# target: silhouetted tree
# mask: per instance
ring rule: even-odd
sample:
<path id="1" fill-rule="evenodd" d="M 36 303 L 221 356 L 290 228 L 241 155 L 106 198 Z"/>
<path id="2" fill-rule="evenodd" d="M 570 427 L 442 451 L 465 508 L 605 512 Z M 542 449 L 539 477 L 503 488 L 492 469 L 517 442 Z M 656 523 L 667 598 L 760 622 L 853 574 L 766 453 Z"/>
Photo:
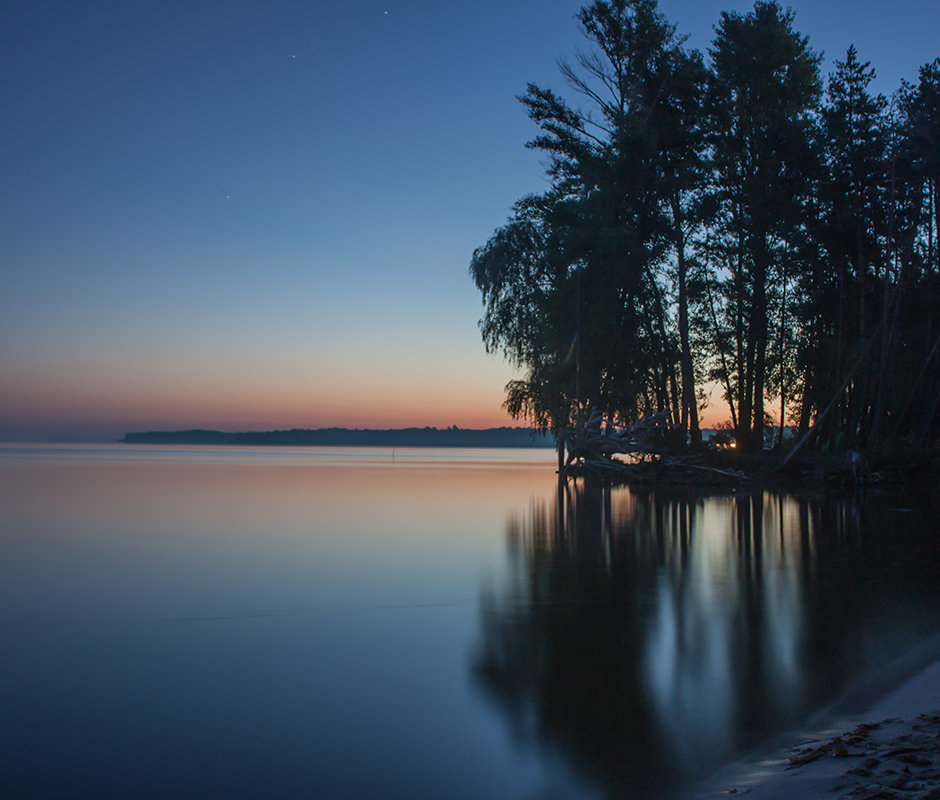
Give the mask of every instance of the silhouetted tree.
<path id="1" fill-rule="evenodd" d="M 936 246 L 940 220 L 937 209 L 937 191 L 940 184 L 940 58 L 920 68 L 918 86 L 904 84 L 897 97 L 899 110 L 892 162 L 892 190 L 891 227 L 892 267 L 885 271 L 891 286 L 886 285 L 882 307 L 882 332 L 877 370 L 877 390 L 874 394 L 871 429 L 868 433 L 868 448 L 874 448 L 894 436 L 901 436 L 914 443 L 930 441 L 940 434 L 937 412 L 940 405 L 940 376 L 938 372 L 940 339 L 935 308 L 940 300 Z"/>
<path id="2" fill-rule="evenodd" d="M 702 138 L 697 115 L 705 74 L 700 57 L 682 51 L 673 28 L 660 13 L 654 0 L 598 0 L 576 15 L 593 50 L 578 54 L 574 64 L 563 60 L 559 66 L 568 85 L 587 107 L 576 109 L 555 92 L 531 84 L 521 100 L 542 132 L 528 146 L 548 153 L 555 205 L 550 221 L 558 227 L 558 273 L 568 285 L 564 297 L 571 310 L 556 312 L 559 332 L 574 319 L 575 335 L 560 337 L 576 343 L 575 399 L 580 407 L 595 407 L 629 421 L 644 413 L 674 408 L 677 422 L 698 436 L 694 373 L 688 329 L 686 236 L 694 216 L 691 209 L 702 168 Z M 528 411 L 541 383 L 536 370 L 510 387 L 510 410 Z M 679 316 L 675 321 L 665 266 L 674 257 Z M 492 260 L 506 251 L 492 248 Z"/>
<path id="3" fill-rule="evenodd" d="M 821 113 L 821 148 L 823 160 L 816 200 L 816 210 L 807 229 L 816 244 L 815 253 L 807 256 L 807 264 L 817 264 L 801 274 L 800 289 L 803 298 L 800 360 L 804 375 L 803 403 L 817 410 L 838 394 L 838 405 L 828 419 L 824 439 L 832 440 L 834 434 L 857 442 L 868 401 L 871 373 L 867 366 L 868 340 L 879 321 L 878 282 L 886 267 L 888 176 L 889 169 L 887 104 L 883 96 L 872 96 L 867 89 L 875 74 L 868 62 L 860 63 L 852 46 L 829 79 L 826 102 Z M 857 362 L 865 359 L 864 370 Z"/>
<path id="4" fill-rule="evenodd" d="M 575 398 L 576 367 L 570 346 L 577 329 L 570 304 L 572 279 L 559 233 L 557 197 L 528 197 L 517 203 L 512 218 L 494 233 L 487 243 L 474 252 L 469 271 L 483 296 L 485 311 L 479 325 L 488 352 L 502 352 L 513 365 L 523 370 L 526 377 L 508 382 L 505 406 L 512 416 L 529 420 L 536 428 L 556 434 L 570 422 L 572 404 Z M 563 455 L 559 439 L 559 460 Z"/>
<path id="5" fill-rule="evenodd" d="M 721 324 L 728 328 L 733 346 L 733 376 L 729 376 L 737 409 L 737 439 L 761 448 L 765 421 L 764 406 L 773 293 L 781 290 L 788 249 L 806 216 L 806 201 L 810 188 L 808 165 L 812 164 L 811 115 L 821 90 L 818 68 L 820 57 L 809 48 L 808 39 L 794 30 L 792 12 L 783 10 L 778 3 L 758 1 L 748 14 L 722 12 L 711 53 L 712 65 L 708 109 L 714 168 L 714 195 L 718 208 L 715 234 L 720 238 L 720 259 L 713 263 L 722 278 L 715 283 L 723 295 Z"/>
<path id="6" fill-rule="evenodd" d="M 777 0 L 758 0 L 749 13 L 721 13 L 707 68 L 698 52 L 686 50 L 654 0 L 594 0 L 575 16 L 591 49 L 559 64 L 572 99 L 531 83 L 520 100 L 541 132 L 527 145 L 548 155 L 549 192 L 517 203 L 510 221 L 474 254 L 471 271 L 487 306 L 480 326 L 488 351 L 501 350 L 524 374 L 506 386 L 509 413 L 556 433 L 590 410 L 628 421 L 666 408 L 693 445 L 699 440 L 696 383 L 699 376 L 720 382 L 740 444 L 762 448 L 770 399 L 779 401 L 780 442 L 789 407 L 820 447 L 873 449 L 896 437 L 923 444 L 940 434 L 940 265 L 940 59 L 922 67 L 918 85 L 904 84 L 892 104 L 868 91 L 875 72 L 851 47 L 832 73 L 821 109 L 820 58 Z"/>

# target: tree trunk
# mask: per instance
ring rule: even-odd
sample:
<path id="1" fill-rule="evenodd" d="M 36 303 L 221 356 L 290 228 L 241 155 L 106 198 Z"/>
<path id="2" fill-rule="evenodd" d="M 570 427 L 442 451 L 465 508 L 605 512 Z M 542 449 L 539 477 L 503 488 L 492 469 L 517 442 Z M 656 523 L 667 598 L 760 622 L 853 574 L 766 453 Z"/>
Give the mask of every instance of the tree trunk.
<path id="1" fill-rule="evenodd" d="M 678 321 L 680 341 L 681 378 L 682 392 L 682 408 L 681 423 L 683 430 L 688 430 L 690 443 L 693 447 L 701 444 L 701 432 L 699 427 L 694 382 L 694 375 L 689 333 L 687 278 L 688 266 L 685 255 L 682 208 L 677 194 L 673 194 L 671 201 L 677 262 L 678 304 Z"/>
<path id="2" fill-rule="evenodd" d="M 750 402 L 749 381 L 749 374 L 745 342 L 746 336 L 743 311 L 744 293 L 744 253 L 743 242 L 739 233 L 735 282 L 736 286 L 735 291 L 735 330 L 737 369 L 738 408 L 739 413 L 736 440 L 743 446 L 747 446 L 750 439 L 750 423 L 752 407 Z"/>
<path id="3" fill-rule="evenodd" d="M 782 294 L 780 308 L 779 339 L 780 361 L 779 367 L 780 373 L 780 419 L 777 449 L 782 450 L 786 416 L 785 356 L 787 283 L 786 264 L 785 262 L 782 277 Z"/>
<path id="4" fill-rule="evenodd" d="M 728 365 L 726 352 L 717 317 L 711 285 L 706 273 L 705 284 L 709 307 L 710 318 L 714 332 L 716 345 L 720 357 L 722 378 L 732 421 L 732 430 L 738 431 L 738 420 Z"/>
<path id="5" fill-rule="evenodd" d="M 754 239 L 752 304 L 748 327 L 749 349 L 748 357 L 750 378 L 750 395 L 752 399 L 751 448 L 759 450 L 763 448 L 764 430 L 764 401 L 766 370 L 767 328 L 767 310 L 766 289 L 769 257 L 765 235 L 759 232 Z"/>

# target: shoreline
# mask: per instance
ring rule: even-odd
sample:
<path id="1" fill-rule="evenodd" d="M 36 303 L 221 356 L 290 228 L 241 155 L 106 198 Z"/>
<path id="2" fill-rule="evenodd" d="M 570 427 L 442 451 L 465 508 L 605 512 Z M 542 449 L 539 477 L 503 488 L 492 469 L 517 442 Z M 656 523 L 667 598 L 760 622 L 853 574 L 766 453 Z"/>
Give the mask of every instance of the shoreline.
<path id="1" fill-rule="evenodd" d="M 689 788 L 681 797 L 704 800 L 746 795 L 751 800 L 797 800 L 801 798 L 914 798 L 921 800 L 940 797 L 940 633 L 935 635 L 880 669 L 853 681 L 832 704 L 813 714 L 803 725 L 775 738 L 767 746 L 751 752 Z"/>

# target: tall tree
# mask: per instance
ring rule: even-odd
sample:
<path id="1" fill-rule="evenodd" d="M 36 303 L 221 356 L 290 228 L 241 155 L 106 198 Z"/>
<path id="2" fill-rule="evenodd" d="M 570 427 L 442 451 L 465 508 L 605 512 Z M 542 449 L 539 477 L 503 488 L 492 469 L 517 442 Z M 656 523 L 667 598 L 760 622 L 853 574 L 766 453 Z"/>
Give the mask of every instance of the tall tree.
<path id="1" fill-rule="evenodd" d="M 736 396 L 739 442 L 758 448 L 763 444 L 767 358 L 773 291 L 778 290 L 784 255 L 806 216 L 806 199 L 810 188 L 807 166 L 812 163 L 811 114 L 822 91 L 818 68 L 820 57 L 810 49 L 807 38 L 794 30 L 792 12 L 783 10 L 778 3 L 759 0 L 749 14 L 722 12 L 711 52 L 712 68 L 708 107 L 713 157 L 716 198 L 727 266 L 719 267 L 725 275 L 725 324 L 730 326 L 735 347 L 734 390 Z"/>
<path id="2" fill-rule="evenodd" d="M 781 438 L 788 407 L 799 402 L 801 429 L 813 428 L 824 445 L 873 448 L 894 435 L 921 442 L 940 433 L 940 125 L 940 60 L 924 66 L 917 86 L 905 84 L 892 106 L 868 90 L 875 73 L 852 46 L 832 74 L 822 109 L 818 57 L 776 0 L 758 0 L 749 13 L 722 13 L 706 69 L 698 53 L 686 51 L 654 0 L 594 0 L 575 16 L 591 49 L 559 64 L 570 98 L 531 84 L 520 99 L 540 132 L 528 145 L 548 155 L 549 192 L 518 202 L 509 221 L 474 255 L 470 270 L 486 304 L 481 328 L 487 349 L 504 353 L 523 373 L 506 387 L 509 413 L 557 432 L 595 410 L 625 421 L 667 408 L 693 444 L 698 438 L 696 374 L 720 380 L 740 444 L 762 448 L 769 399 L 779 399 Z"/>
<path id="3" fill-rule="evenodd" d="M 707 176 L 706 139 L 702 109 L 706 84 L 706 72 L 700 55 L 696 52 L 687 53 L 677 47 L 671 51 L 671 62 L 668 83 L 654 112 L 657 118 L 655 127 L 659 140 L 657 164 L 661 174 L 658 192 L 667 209 L 665 216 L 668 229 L 668 237 L 675 266 L 675 287 L 676 321 L 680 350 L 681 398 L 681 429 L 688 432 L 690 441 L 694 446 L 701 442 L 696 391 L 696 370 L 692 352 L 690 314 L 690 285 L 692 268 L 692 240 L 708 217 L 703 205 L 704 191 Z"/>
<path id="4" fill-rule="evenodd" d="M 671 348 L 656 310 L 660 290 L 650 266 L 656 258 L 661 221 L 654 191 L 655 176 L 652 160 L 656 140 L 649 120 L 664 82 L 665 53 L 674 40 L 674 31 L 659 13 L 654 0 L 598 0 L 576 14 L 591 50 L 577 55 L 575 63 L 563 61 L 559 65 L 567 84 L 588 107 L 578 110 L 554 92 L 531 85 L 521 100 L 543 132 L 528 145 L 546 152 L 551 156 L 550 172 L 559 188 L 577 203 L 578 217 L 571 240 L 570 260 L 578 264 L 582 401 L 610 413 L 633 417 L 642 408 L 670 406 Z"/>
<path id="5" fill-rule="evenodd" d="M 683 52 L 672 25 L 665 20 L 654 0 L 597 0 L 576 15 L 591 50 L 559 64 L 563 77 L 585 108 L 577 108 L 554 92 L 531 84 L 521 100 L 542 132 L 528 146 L 548 153 L 554 195 L 565 200 L 567 235 L 563 238 L 570 270 L 575 277 L 579 351 L 579 402 L 627 419 L 671 406 L 677 419 L 697 435 L 694 371 L 688 337 L 685 241 L 689 224 L 689 200 L 701 171 L 701 138 L 696 119 L 705 74 L 699 57 Z M 678 264 L 679 334 L 677 343 L 663 266 L 671 256 Z"/>
<path id="6" fill-rule="evenodd" d="M 902 435 L 913 443 L 928 441 L 940 432 L 940 351 L 936 308 L 940 299 L 936 245 L 940 222 L 937 206 L 937 192 L 940 187 L 940 58 L 921 67 L 917 86 L 904 84 L 898 95 L 898 130 L 892 162 L 892 246 L 896 268 L 890 275 L 893 283 L 890 308 L 885 304 L 881 358 L 868 445 L 875 448 L 892 435 Z"/>
<path id="7" fill-rule="evenodd" d="M 821 249 L 826 268 L 802 286 L 808 309 L 815 302 L 814 314 L 829 317 L 825 339 L 806 337 L 806 346 L 817 351 L 805 360 L 812 365 L 807 381 L 813 395 L 823 404 L 838 395 L 838 404 L 828 421 L 828 440 L 837 435 L 854 446 L 866 421 L 871 381 L 869 338 L 877 325 L 879 312 L 877 282 L 886 270 L 886 236 L 888 168 L 886 99 L 871 94 L 868 88 L 875 75 L 868 62 L 860 62 L 854 47 L 849 48 L 844 61 L 838 61 L 829 81 L 826 101 L 821 114 L 824 162 L 818 195 L 818 212 L 810 228 Z"/>

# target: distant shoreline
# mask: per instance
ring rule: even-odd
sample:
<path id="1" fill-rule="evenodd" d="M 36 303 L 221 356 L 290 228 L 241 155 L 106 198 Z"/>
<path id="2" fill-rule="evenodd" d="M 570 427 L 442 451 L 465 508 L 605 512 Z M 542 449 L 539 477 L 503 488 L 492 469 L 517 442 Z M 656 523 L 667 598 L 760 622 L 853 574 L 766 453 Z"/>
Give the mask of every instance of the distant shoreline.
<path id="1" fill-rule="evenodd" d="M 551 436 L 528 428 L 506 427 L 483 429 L 460 429 L 455 426 L 450 428 L 355 429 L 337 428 L 234 432 L 199 429 L 169 431 L 129 432 L 119 441 L 126 444 L 189 444 L 315 446 L 454 447 L 510 447 L 553 448 L 556 444 Z"/>

